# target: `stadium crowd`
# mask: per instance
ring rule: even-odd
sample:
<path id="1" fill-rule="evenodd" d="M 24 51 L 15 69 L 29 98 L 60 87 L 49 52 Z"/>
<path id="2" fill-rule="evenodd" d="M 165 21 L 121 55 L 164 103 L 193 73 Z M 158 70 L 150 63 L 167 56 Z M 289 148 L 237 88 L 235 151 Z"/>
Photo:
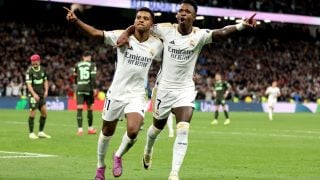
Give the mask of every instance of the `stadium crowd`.
<path id="1" fill-rule="evenodd" d="M 295 14 L 313 16 L 320 16 L 320 3 L 316 0 L 306 0 L 302 1 L 296 0 L 197 0 L 198 5 L 224 8 L 237 9 L 248 10 L 268 12 Z M 160 2 L 176 3 L 181 1 L 179 0 L 160 0 Z M 156 0 L 148 0 L 150 1 L 154 1 Z"/>
<path id="2" fill-rule="evenodd" d="M 195 80 L 198 92 L 198 99 L 212 100 L 212 86 L 214 74 L 219 71 L 232 86 L 232 90 L 229 98 L 236 98 L 242 100 L 249 96 L 253 101 L 260 101 L 266 88 L 273 79 L 277 79 L 282 93 L 280 101 L 313 101 L 320 97 L 320 57 L 319 48 L 320 36 L 318 31 L 316 36 L 311 36 L 308 28 L 302 26 L 284 25 L 269 25 L 250 32 L 243 31 L 240 35 L 231 36 L 228 40 L 217 42 L 205 47 L 201 54 L 196 67 L 196 75 Z M 98 90 L 106 92 L 111 83 L 113 74 L 115 70 L 115 51 L 113 47 L 109 47 L 100 42 L 90 40 L 72 27 L 54 24 L 50 25 L 42 23 L 36 24 L 28 24 L 12 22 L 0 22 L 0 96 L 18 96 L 26 94 L 25 79 L 25 73 L 30 63 L 29 56 L 35 52 L 40 54 L 42 58 L 42 64 L 47 70 L 49 81 L 49 96 L 73 96 L 75 88 L 72 74 L 75 63 L 79 61 L 83 51 L 89 49 L 94 51 L 93 59 L 98 68 L 97 77 Z M 153 65 L 149 75 L 149 90 L 153 87 L 159 65 Z"/>

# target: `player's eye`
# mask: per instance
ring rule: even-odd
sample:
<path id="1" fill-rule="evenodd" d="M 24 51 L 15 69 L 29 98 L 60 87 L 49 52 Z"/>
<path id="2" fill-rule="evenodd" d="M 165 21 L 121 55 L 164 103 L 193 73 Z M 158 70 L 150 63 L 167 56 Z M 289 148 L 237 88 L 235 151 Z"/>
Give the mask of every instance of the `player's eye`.
<path id="1" fill-rule="evenodd" d="M 187 9 L 186 11 L 185 9 L 185 13 L 190 14 L 191 12 L 191 11 Z"/>

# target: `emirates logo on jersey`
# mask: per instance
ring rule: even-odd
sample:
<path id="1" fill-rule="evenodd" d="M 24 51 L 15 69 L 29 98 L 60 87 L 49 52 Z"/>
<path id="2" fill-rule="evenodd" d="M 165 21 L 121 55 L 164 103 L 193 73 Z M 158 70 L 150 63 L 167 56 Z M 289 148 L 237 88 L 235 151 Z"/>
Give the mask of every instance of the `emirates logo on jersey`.
<path id="1" fill-rule="evenodd" d="M 125 54 L 125 58 L 127 58 L 128 65 L 129 64 L 131 64 L 136 66 L 147 67 L 147 66 L 152 60 L 152 58 L 138 55 L 139 54 L 131 54 L 131 53 L 127 51 Z"/>
<path id="2" fill-rule="evenodd" d="M 191 50 L 185 49 L 177 49 L 173 47 L 169 46 L 168 45 L 168 49 L 167 49 L 170 54 L 172 54 L 169 56 L 177 61 L 188 61 L 191 57 L 194 52 L 194 51 L 192 48 Z"/>

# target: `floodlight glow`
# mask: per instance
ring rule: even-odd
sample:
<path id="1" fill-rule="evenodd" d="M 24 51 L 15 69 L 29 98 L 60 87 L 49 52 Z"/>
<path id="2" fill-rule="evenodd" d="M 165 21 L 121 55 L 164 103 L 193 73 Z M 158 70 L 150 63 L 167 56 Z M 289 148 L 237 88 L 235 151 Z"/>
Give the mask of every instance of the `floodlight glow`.
<path id="1" fill-rule="evenodd" d="M 204 16 L 196 16 L 196 20 L 204 20 Z"/>
<path id="2" fill-rule="evenodd" d="M 161 12 L 158 12 L 154 13 L 154 16 L 161 16 L 163 14 Z"/>
<path id="3" fill-rule="evenodd" d="M 198 15 L 207 16 L 222 17 L 226 18 L 231 17 L 239 18 L 248 17 L 254 13 L 258 13 L 257 14 L 254 19 L 261 20 L 269 20 L 273 22 L 293 23 L 297 24 L 320 25 L 320 17 L 299 15 L 286 14 L 278 13 L 260 12 L 244 10 L 229 9 L 210 7 L 202 6 L 198 6 Z M 174 3 L 158 2 L 154 1 L 134 0 L 90 0 L 37 0 L 40 1 L 56 2 L 65 3 L 74 3 L 90 5 L 109 7 L 123 8 L 128 9 L 137 9 L 143 7 L 148 7 L 154 11 L 169 12 L 176 13 L 180 6 L 179 4 Z"/>

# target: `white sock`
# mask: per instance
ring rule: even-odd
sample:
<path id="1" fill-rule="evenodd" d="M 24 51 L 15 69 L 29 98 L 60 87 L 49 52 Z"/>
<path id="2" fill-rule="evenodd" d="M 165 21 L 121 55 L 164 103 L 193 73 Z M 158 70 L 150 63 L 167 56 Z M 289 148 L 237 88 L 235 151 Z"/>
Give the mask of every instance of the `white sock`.
<path id="1" fill-rule="evenodd" d="M 88 130 L 93 130 L 93 126 L 89 126 L 91 127 L 88 127 Z"/>
<path id="2" fill-rule="evenodd" d="M 167 123 L 169 134 L 169 135 L 174 133 L 173 124 L 173 117 L 171 116 L 173 116 L 171 112 L 170 115 L 168 117 Z"/>
<path id="3" fill-rule="evenodd" d="M 99 136 L 97 151 L 97 157 L 98 161 L 97 166 L 98 168 L 103 167 L 105 167 L 105 163 L 104 161 L 107 149 L 108 149 L 109 143 L 110 140 L 112 136 L 104 136 L 102 132 L 102 130 Z"/>
<path id="4" fill-rule="evenodd" d="M 188 136 L 189 128 L 190 124 L 187 122 L 179 122 L 177 125 L 176 139 L 175 140 L 173 148 L 173 152 L 172 167 L 171 174 L 174 175 L 178 175 L 178 173 L 182 164 L 184 158 L 187 150 L 188 144 Z"/>
<path id="5" fill-rule="evenodd" d="M 162 130 L 158 129 L 153 125 L 151 125 L 148 129 L 146 142 L 145 151 L 146 154 L 150 154 L 152 150 L 152 148 L 156 139 L 158 135 L 161 131 Z"/>
<path id="6" fill-rule="evenodd" d="M 78 132 L 83 132 L 83 128 L 81 127 L 82 128 L 78 128 Z"/>
<path id="7" fill-rule="evenodd" d="M 272 113 L 273 109 L 271 108 L 269 108 L 269 119 L 272 120 Z"/>
<path id="8" fill-rule="evenodd" d="M 125 134 L 123 136 L 122 141 L 118 149 L 115 154 L 115 156 L 120 157 L 121 157 L 133 146 L 137 139 L 130 139 L 127 134 L 127 132 L 125 132 Z"/>

